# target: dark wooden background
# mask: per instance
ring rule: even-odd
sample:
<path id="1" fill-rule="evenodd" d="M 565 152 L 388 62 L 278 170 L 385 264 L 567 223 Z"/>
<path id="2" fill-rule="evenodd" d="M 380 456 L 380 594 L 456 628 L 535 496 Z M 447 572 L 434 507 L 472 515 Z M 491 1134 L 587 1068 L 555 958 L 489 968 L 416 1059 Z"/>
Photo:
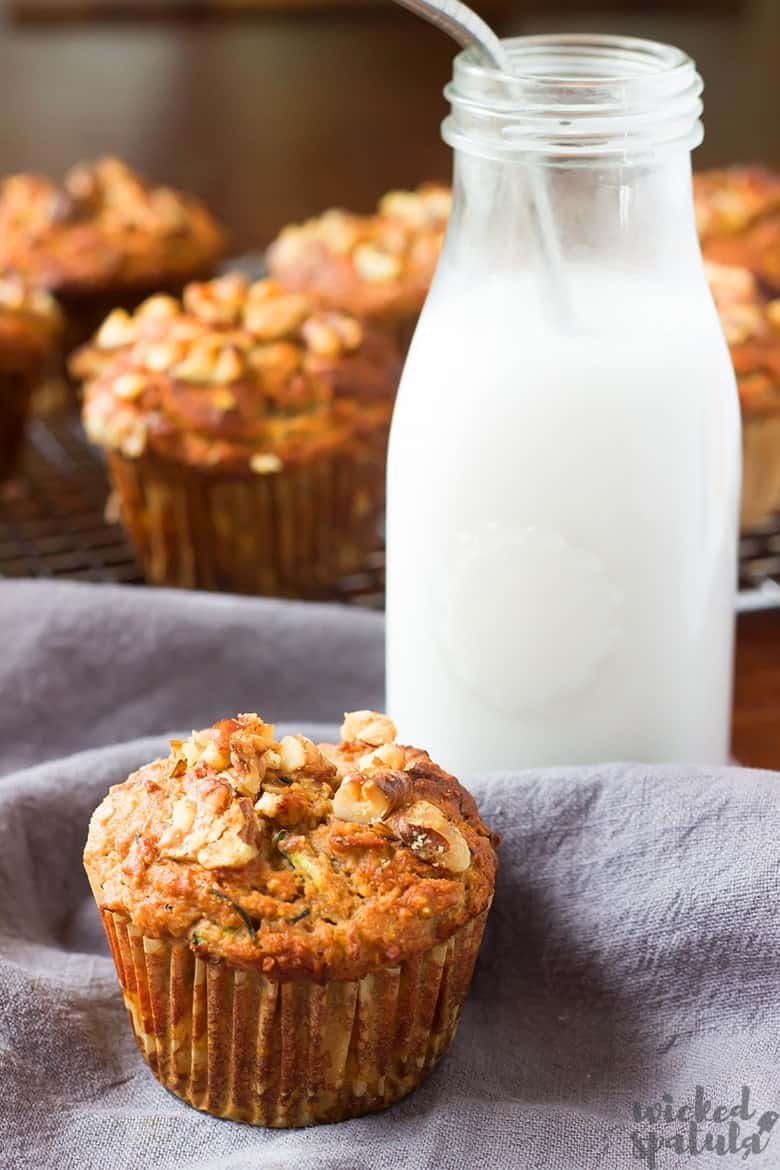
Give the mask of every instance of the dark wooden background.
<path id="1" fill-rule="evenodd" d="M 321 0 L 211 0 L 248 11 L 196 16 L 196 0 L 19 0 L 0 12 L 0 169 L 60 171 L 74 160 L 112 150 L 152 175 L 203 194 L 232 228 L 237 249 L 265 243 L 282 224 L 336 203 L 366 210 L 384 189 L 448 175 L 451 161 L 438 133 L 445 106 L 441 91 L 450 74 L 453 48 L 447 37 L 390 3 L 369 0 L 333 7 Z M 663 2 L 604 0 L 599 4 L 504 0 L 475 0 L 477 7 L 506 33 L 574 29 L 650 36 L 680 44 L 695 56 L 706 79 L 706 140 L 698 155 L 699 164 L 760 158 L 780 165 L 780 121 L 777 117 L 777 72 L 780 61 L 780 1 L 768 0 L 667 0 Z M 151 13 L 146 20 L 127 19 L 138 8 Z"/>

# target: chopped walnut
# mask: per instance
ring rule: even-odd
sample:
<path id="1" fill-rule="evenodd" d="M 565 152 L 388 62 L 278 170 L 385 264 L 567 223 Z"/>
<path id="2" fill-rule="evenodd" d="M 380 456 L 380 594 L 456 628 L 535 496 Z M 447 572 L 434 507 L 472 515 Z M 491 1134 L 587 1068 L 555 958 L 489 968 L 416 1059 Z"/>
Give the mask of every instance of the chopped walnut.
<path id="1" fill-rule="evenodd" d="M 239 349 L 234 345 L 226 345 L 221 349 L 213 370 L 212 378 L 214 382 L 221 384 L 233 382 L 241 378 L 245 372 L 245 364 Z"/>
<path id="2" fill-rule="evenodd" d="M 342 741 L 347 742 L 359 741 L 368 745 L 377 747 L 395 740 L 397 732 L 394 723 L 385 715 L 367 710 L 362 710 L 346 713 L 341 728 L 341 735 Z"/>
<path id="3" fill-rule="evenodd" d="M 129 399 L 142 393 L 141 378 L 146 374 L 168 374 L 172 379 L 195 386 L 224 388 L 239 380 L 256 385 L 273 405 L 305 407 L 313 403 L 328 405 L 333 397 L 332 383 L 315 359 L 334 359 L 361 346 L 364 335 L 360 322 L 346 314 L 317 310 L 304 296 L 286 291 L 272 279 L 249 284 L 242 274 L 229 274 L 211 282 L 190 283 L 184 291 L 182 303 L 163 295 L 147 299 L 132 316 L 121 309 L 114 310 L 101 325 L 91 346 L 82 347 L 71 361 L 72 373 L 90 382 L 101 378 L 100 391 Z M 281 468 L 263 455 L 252 469 L 263 475 Z M 85 415 L 93 412 L 91 396 L 87 393 Z M 226 407 L 214 402 L 223 412 L 237 405 L 232 398 Z"/>
<path id="4" fill-rule="evenodd" d="M 114 383 L 114 392 L 119 398 L 127 400 L 133 399 L 139 397 L 148 386 L 148 379 L 140 373 L 128 372 L 117 377 Z"/>
<path id="5" fill-rule="evenodd" d="M 243 324 L 259 341 L 270 342 L 280 340 L 301 327 L 311 312 L 311 308 L 307 299 L 295 293 L 281 293 L 276 296 L 269 296 L 259 300 L 247 302 L 243 312 Z"/>
<path id="6" fill-rule="evenodd" d="M 136 333 L 136 327 L 129 313 L 125 309 L 117 308 L 108 315 L 95 336 L 95 344 L 100 349 L 113 349 L 130 343 L 134 340 Z"/>
<path id="7" fill-rule="evenodd" d="M 378 207 L 380 213 L 389 216 L 400 219 L 416 228 L 422 228 L 426 222 L 426 218 L 424 202 L 418 194 L 410 191 L 395 190 L 387 193 L 381 198 Z"/>
<path id="8" fill-rule="evenodd" d="M 338 209 L 329 209 L 318 219 L 309 220 L 303 227 L 304 234 L 309 233 L 321 237 L 336 254 L 346 255 L 352 250 L 359 237 L 360 228 L 358 218 Z M 291 232 L 295 233 L 296 229 L 292 227 Z"/>
<path id="9" fill-rule="evenodd" d="M 273 742 L 273 726 L 260 723 L 260 734 L 255 730 L 236 731 L 230 738 L 230 749 L 229 754 L 233 784 L 238 791 L 248 796 L 256 797 L 266 773 L 265 753 Z"/>
<path id="10" fill-rule="evenodd" d="M 336 817 L 348 821 L 365 824 L 384 819 L 407 800 L 411 790 L 410 778 L 402 771 L 383 770 L 367 774 L 355 773 L 345 776 L 333 798 L 333 810 Z"/>
<path id="11" fill-rule="evenodd" d="M 205 868 L 229 867 L 234 868 L 246 865 L 257 856 L 258 851 L 253 839 L 257 830 L 250 803 L 245 801 L 229 801 L 229 785 L 216 779 L 209 784 L 202 784 L 200 790 L 175 801 L 172 807 L 171 825 L 159 840 L 160 856 L 173 860 L 196 861 Z"/>
<path id="12" fill-rule="evenodd" d="M 183 359 L 183 352 L 181 344 L 173 342 L 155 342 L 141 343 L 134 348 L 133 354 L 135 359 L 146 369 L 152 372 L 161 372 L 168 369 Z"/>
<path id="13" fill-rule="evenodd" d="M 441 866 L 455 873 L 463 872 L 470 864 L 471 854 L 467 843 L 459 829 L 448 821 L 439 808 L 427 801 L 417 801 L 391 818 L 387 823 L 403 843 L 422 859 Z"/>
<path id="14" fill-rule="evenodd" d="M 402 263 L 398 256 L 390 254 L 371 244 L 362 244 L 353 252 L 353 262 L 356 270 L 364 280 L 374 283 L 382 283 L 395 279 L 400 275 L 402 268 Z"/>
<path id="15" fill-rule="evenodd" d="M 335 769 L 331 763 L 311 740 L 303 735 L 296 736 L 286 736 L 280 741 L 279 748 L 280 768 L 287 775 L 294 776 L 300 772 L 305 772 L 308 777 L 328 782 L 335 781 Z"/>
<path id="16" fill-rule="evenodd" d="M 188 382 L 205 383 L 213 381 L 221 346 L 221 339 L 218 335 L 208 334 L 200 338 L 196 338 L 184 358 L 171 368 L 171 374 L 177 379 Z"/>
<path id="17" fill-rule="evenodd" d="M 342 340 L 337 330 L 324 319 L 316 317 L 311 317 L 303 323 L 301 330 L 302 335 L 310 351 L 315 354 L 326 357 L 337 357 L 342 348 Z"/>
<path id="18" fill-rule="evenodd" d="M 191 282 L 185 289 L 183 295 L 184 308 L 208 325 L 234 325 L 238 320 L 249 282 L 240 274 L 231 274 L 208 282 Z"/>
<path id="19" fill-rule="evenodd" d="M 181 307 L 176 298 L 166 294 L 156 294 L 142 302 L 135 311 L 134 316 L 136 320 L 145 322 L 151 320 L 159 321 L 164 320 L 172 320 L 181 314 Z"/>
<path id="20" fill-rule="evenodd" d="M 372 749 L 359 758 L 358 765 L 361 771 L 386 768 L 397 770 L 403 769 L 405 762 L 405 752 L 400 746 L 394 743 L 386 743 Z"/>
<path id="21" fill-rule="evenodd" d="M 393 219 L 397 219 L 418 230 L 422 230 L 427 226 L 438 226 L 446 224 L 451 210 L 452 197 L 450 188 L 434 185 L 422 187 L 416 191 L 404 191 L 400 190 L 388 192 L 379 202 L 379 212 Z"/>

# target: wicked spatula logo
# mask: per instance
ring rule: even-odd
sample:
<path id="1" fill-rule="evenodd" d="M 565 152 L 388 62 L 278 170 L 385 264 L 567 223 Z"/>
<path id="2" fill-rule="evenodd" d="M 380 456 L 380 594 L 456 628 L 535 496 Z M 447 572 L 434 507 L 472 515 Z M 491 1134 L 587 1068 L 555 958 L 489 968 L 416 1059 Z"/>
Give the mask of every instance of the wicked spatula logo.
<path id="1" fill-rule="evenodd" d="M 767 1149 L 780 1115 L 772 1110 L 761 1111 L 752 1103 L 750 1087 L 743 1086 L 738 1100 L 722 1104 L 711 1100 L 702 1086 L 697 1086 L 692 1100 L 680 1101 L 665 1092 L 658 1101 L 645 1104 L 637 1102 L 633 1107 L 634 1129 L 631 1134 L 633 1158 L 645 1163 L 650 1170 L 656 1170 L 662 1151 L 670 1151 L 688 1159 L 706 1153 L 727 1156 L 740 1156 L 743 1161 L 762 1153 Z"/>

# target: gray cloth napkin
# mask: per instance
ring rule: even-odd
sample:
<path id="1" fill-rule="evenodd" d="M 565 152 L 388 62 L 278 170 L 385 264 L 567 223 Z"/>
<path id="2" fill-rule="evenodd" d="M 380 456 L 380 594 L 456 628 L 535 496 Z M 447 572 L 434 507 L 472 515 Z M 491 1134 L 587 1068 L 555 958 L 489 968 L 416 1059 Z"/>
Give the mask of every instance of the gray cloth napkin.
<path id="1" fill-rule="evenodd" d="M 591 1170 L 780 1167 L 780 918 L 776 910 L 780 855 L 778 776 L 761 772 L 616 765 L 486 777 L 473 784 L 483 815 L 503 836 L 500 879 L 483 949 L 455 1045 L 427 1082 L 404 1102 L 379 1115 L 311 1130 L 266 1132 L 200 1115 L 158 1086 L 135 1048 L 80 860 L 89 814 L 109 786 L 166 747 L 158 731 L 196 725 L 241 708 L 303 721 L 334 718 L 353 705 L 381 705 L 381 618 L 342 610 L 116 588 L 18 584 L 0 585 L 0 722 L 0 1063 L 0 1165 L 6 1170 L 267 1170 L 474 1170 Z"/>
<path id="2" fill-rule="evenodd" d="M 135 737 L 209 725 L 224 714 L 248 710 L 265 712 L 278 721 L 339 721 L 341 709 L 374 708 L 382 703 L 382 618 L 376 613 L 315 604 L 285 603 L 215 594 L 64 583 L 0 581 L 0 771 Z"/>

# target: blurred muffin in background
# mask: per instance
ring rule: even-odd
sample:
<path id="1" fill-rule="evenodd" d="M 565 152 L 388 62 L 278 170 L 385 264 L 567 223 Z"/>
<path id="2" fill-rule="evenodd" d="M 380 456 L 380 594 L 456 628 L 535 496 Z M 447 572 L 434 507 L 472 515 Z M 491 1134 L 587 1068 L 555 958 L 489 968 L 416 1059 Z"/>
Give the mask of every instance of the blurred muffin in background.
<path id="1" fill-rule="evenodd" d="M 705 259 L 722 264 L 747 268 L 757 276 L 769 292 L 780 293 L 780 175 L 760 166 L 727 168 L 702 172 L 694 175 L 694 191 L 697 225 Z"/>
<path id="2" fill-rule="evenodd" d="M 241 274 L 230 274 L 213 281 L 187 285 L 181 300 L 160 294 L 143 303 L 132 316 L 121 309 L 111 313 L 92 342 L 71 358 L 71 374 L 85 381 L 84 422 L 91 440 L 105 448 L 122 519 L 138 551 L 149 581 L 162 584 L 288 596 L 320 596 L 343 575 L 360 569 L 378 542 L 378 523 L 384 501 L 385 451 L 400 360 L 395 342 L 349 316 L 313 306 L 304 296 L 284 291 L 271 279 L 251 283 Z"/>
<path id="3" fill-rule="evenodd" d="M 780 505 L 780 299 L 768 300 L 762 295 L 755 277 L 748 269 L 707 263 L 706 270 L 736 372 L 742 418 L 743 454 L 743 482 L 740 522 L 743 530 L 753 528 L 769 517 Z"/>
<path id="4" fill-rule="evenodd" d="M 68 348 L 86 340 L 111 308 L 120 305 L 130 308 L 155 290 L 179 291 L 187 280 L 211 275 L 224 250 L 224 232 L 201 202 L 167 187 L 151 187 L 120 159 L 108 157 L 71 167 L 59 186 L 44 176 L 29 174 L 10 175 L 0 184 L 0 271 L 12 271 L 56 294 L 66 313 Z"/>
<path id="5" fill-rule="evenodd" d="M 47 292 L 29 287 L 17 276 L 0 277 L 0 481 L 13 472 L 21 449 L 25 424 L 32 396 L 41 383 L 53 356 L 57 354 L 62 324 L 61 314 L 53 298 Z"/>
<path id="6" fill-rule="evenodd" d="M 451 190 L 445 186 L 426 183 L 414 191 L 392 191 L 383 196 L 374 215 L 356 215 L 334 208 L 304 223 L 285 227 L 266 253 L 269 270 L 286 288 L 303 293 L 325 308 L 344 310 L 395 333 L 402 345 L 408 344 L 429 288 L 440 253 L 451 207 Z"/>

